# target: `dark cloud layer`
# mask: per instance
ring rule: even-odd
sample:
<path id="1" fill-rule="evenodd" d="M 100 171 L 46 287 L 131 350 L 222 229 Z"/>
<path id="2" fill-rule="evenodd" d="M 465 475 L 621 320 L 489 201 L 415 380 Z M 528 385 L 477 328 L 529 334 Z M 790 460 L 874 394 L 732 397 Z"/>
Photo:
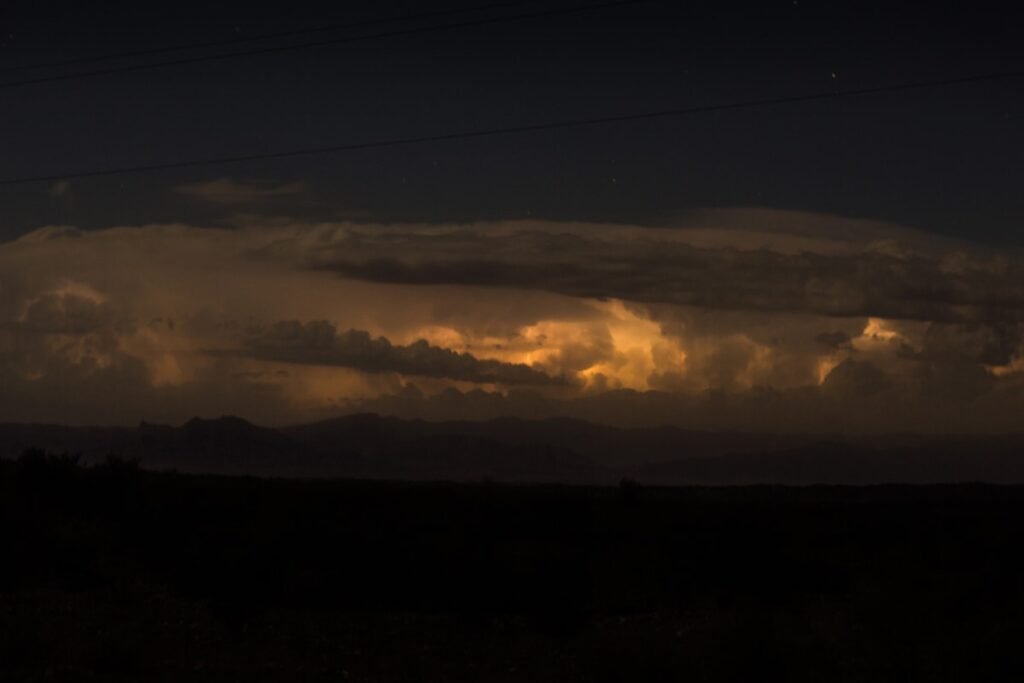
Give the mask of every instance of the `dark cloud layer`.
<path id="1" fill-rule="evenodd" d="M 432 346 L 422 339 L 408 345 L 395 345 L 383 337 L 374 338 L 368 332 L 353 329 L 340 333 L 328 321 L 282 321 L 247 338 L 243 353 L 252 358 L 289 363 L 345 367 L 371 373 L 392 372 L 402 374 L 483 383 L 495 383 L 513 385 L 550 385 L 565 384 L 566 380 L 553 377 L 525 365 L 478 358 L 470 354 Z"/>
<path id="2" fill-rule="evenodd" d="M 1017 323 L 1000 322 L 988 324 L 934 324 L 929 326 L 924 336 L 920 356 L 938 362 L 968 362 L 989 365 L 1004 365 L 1010 363 L 1015 353 L 1024 342 L 1024 325 Z"/>
<path id="3" fill-rule="evenodd" d="M 690 306 L 715 310 L 749 310 L 765 312 L 791 312 L 840 317 L 864 316 L 926 321 L 1024 321 L 1024 271 L 1018 261 L 957 251 L 927 252 L 884 241 L 839 249 L 793 252 L 732 246 L 696 246 L 682 242 L 674 231 L 618 232 L 597 227 L 562 231 L 526 225 L 506 230 L 475 226 L 446 231 L 409 229 L 365 230 L 349 227 L 320 234 L 316 240 L 282 240 L 263 252 L 296 258 L 307 267 L 333 271 L 345 277 L 379 282 L 424 285 L 442 284 L 537 289 L 571 296 Z"/>

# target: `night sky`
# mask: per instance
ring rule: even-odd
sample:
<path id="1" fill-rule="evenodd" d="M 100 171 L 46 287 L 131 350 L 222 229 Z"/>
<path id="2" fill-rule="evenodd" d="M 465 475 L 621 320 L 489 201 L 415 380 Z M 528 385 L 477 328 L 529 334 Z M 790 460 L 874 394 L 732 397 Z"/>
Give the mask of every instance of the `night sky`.
<path id="1" fill-rule="evenodd" d="M 491 19 L 606 3 L 579 0 L 489 7 L 410 21 L 402 17 L 475 6 L 436 2 L 337 3 L 331 7 L 107 3 L 102 12 L 87 4 L 21 3 L 0 13 L 0 409 L 13 420 L 110 423 L 236 413 L 264 422 L 296 421 L 358 409 L 428 417 L 567 414 L 616 423 L 669 422 L 705 428 L 877 431 L 1003 431 L 1014 428 L 1024 402 L 1024 232 L 1024 77 L 586 126 L 269 160 L 79 178 L 76 173 L 623 115 L 1024 71 L 1020 17 L 973 3 L 762 2 L 758 3 L 632 3 L 483 24 Z M 440 30 L 32 84 L 16 82 L 123 66 L 462 23 Z M 226 41 L 235 43 L 105 61 L 83 61 L 98 56 Z M 279 32 L 303 32 L 289 37 L 237 42 Z M 36 69 L 19 68 L 69 60 L 78 64 Z M 46 182 L 5 183 L 40 175 Z"/>

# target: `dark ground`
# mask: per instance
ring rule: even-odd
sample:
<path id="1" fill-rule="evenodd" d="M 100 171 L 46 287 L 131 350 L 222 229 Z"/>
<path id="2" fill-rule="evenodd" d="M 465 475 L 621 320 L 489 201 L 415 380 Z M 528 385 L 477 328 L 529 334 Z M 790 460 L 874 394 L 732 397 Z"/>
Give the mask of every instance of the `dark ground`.
<path id="1" fill-rule="evenodd" d="M 672 680 L 909 681 L 1019 680 L 1024 667 L 1024 554 L 1020 541 L 1024 488 L 975 485 L 952 486 L 657 488 L 625 484 L 617 488 L 248 479 L 146 472 L 120 462 L 89 468 L 38 454 L 0 463 L 0 679 L 15 681 L 416 681 L 655 681 Z"/>

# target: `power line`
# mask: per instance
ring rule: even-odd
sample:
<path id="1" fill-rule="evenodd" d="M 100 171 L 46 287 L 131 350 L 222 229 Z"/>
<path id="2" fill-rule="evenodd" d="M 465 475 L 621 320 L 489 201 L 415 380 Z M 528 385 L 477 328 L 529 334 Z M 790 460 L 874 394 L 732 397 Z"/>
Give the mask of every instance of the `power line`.
<path id="1" fill-rule="evenodd" d="M 186 57 L 171 60 L 109 67 L 87 71 L 36 77 L 14 81 L 0 82 L 0 89 L 4 89 L 146 70 L 179 66 L 251 56 L 369 41 L 379 39 L 424 34 L 454 29 L 479 27 L 517 21 L 551 17 L 656 2 L 661 0 L 614 0 L 616 1 L 532 12 L 507 16 L 476 19 L 430 26 L 409 28 L 363 35 L 264 47 L 213 55 Z"/>
<path id="2" fill-rule="evenodd" d="M 479 12 L 537 4 L 537 0 L 518 0 L 509 2 L 501 2 L 471 7 L 462 7 L 424 13 L 373 19 L 369 20 L 339 24 L 329 24 L 322 26 L 233 38 L 117 53 L 111 53 L 80 58 L 38 63 L 4 68 L 0 69 L 0 74 L 49 68 L 58 68 L 107 61 L 111 61 L 201 49 L 220 47 L 321 33 L 395 23 L 400 23 L 439 18 L 460 14 Z"/>
<path id="3" fill-rule="evenodd" d="M 117 167 L 87 171 L 0 179 L 0 186 L 4 186 L 64 180 L 231 164 L 393 147 L 471 139 L 609 124 L 621 123 L 766 106 L 794 104 L 867 95 L 1024 78 L 1024 70 L 1019 70 L 954 78 L 940 79 L 826 92 L 661 110 L 611 116 L 573 119 L 515 126 L 420 136 L 404 137 L 231 156 Z"/>

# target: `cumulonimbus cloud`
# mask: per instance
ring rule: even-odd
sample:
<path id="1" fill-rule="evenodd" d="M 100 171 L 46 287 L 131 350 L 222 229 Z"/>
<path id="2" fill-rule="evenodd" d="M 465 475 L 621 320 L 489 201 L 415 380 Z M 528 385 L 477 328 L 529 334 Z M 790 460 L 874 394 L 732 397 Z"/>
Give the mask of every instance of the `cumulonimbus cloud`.
<path id="1" fill-rule="evenodd" d="M 759 214 L 744 213 L 740 224 L 663 228 L 510 221 L 473 225 L 257 224 L 233 230 L 164 225 L 85 231 L 53 226 L 0 245 L 0 412 L 42 419 L 165 419 L 238 410 L 248 417 L 322 415 L 353 399 L 392 395 L 413 381 L 429 394 L 492 384 L 512 402 L 489 398 L 496 412 L 517 405 L 511 394 L 526 388 L 545 398 L 530 405 L 604 421 L 624 410 L 694 426 L 722 426 L 721 407 L 736 406 L 735 415 L 783 391 L 772 418 L 796 428 L 811 420 L 784 422 L 793 414 L 840 428 L 859 414 L 865 427 L 893 428 L 894 405 L 917 417 L 906 425 L 961 423 L 1002 428 L 982 413 L 1009 415 L 1020 406 L 1024 377 L 1022 259 L 1013 253 L 1000 254 L 882 225 L 873 231 L 851 222 L 814 232 L 815 217 L 797 217 L 793 231 L 785 228 L 791 216 L 771 214 L 759 230 Z M 619 402 L 619 389 L 634 390 L 650 397 Z M 832 412 L 813 411 L 823 399 Z"/>

